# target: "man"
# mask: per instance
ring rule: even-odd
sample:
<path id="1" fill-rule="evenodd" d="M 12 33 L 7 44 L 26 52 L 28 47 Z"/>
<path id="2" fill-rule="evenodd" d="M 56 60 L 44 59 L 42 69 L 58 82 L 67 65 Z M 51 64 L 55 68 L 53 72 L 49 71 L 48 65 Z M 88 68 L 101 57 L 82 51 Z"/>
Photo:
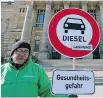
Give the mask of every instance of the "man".
<path id="1" fill-rule="evenodd" d="M 2 82 L 1 91 L 1 96 L 4 97 L 39 97 L 37 96 L 44 97 L 51 97 L 53 96 L 50 91 L 50 84 L 51 84 L 47 75 L 43 68 L 43 67 L 38 64 L 34 63 L 30 57 L 30 54 L 31 50 L 30 46 L 27 42 L 23 41 L 17 41 L 13 46 L 11 50 L 11 53 L 9 62 L 3 65 L 2 64 L 1 73 L 2 77 L 1 84 Z"/>
<path id="2" fill-rule="evenodd" d="M 9 62 L 3 65 L 2 64 L 1 71 L 1 97 L 39 97 L 37 96 L 44 97 L 54 97 L 51 93 L 50 88 L 51 90 L 51 84 L 49 79 L 43 67 L 38 64 L 33 62 L 30 56 L 31 49 L 30 44 L 24 41 L 17 41 L 13 46 L 11 50 L 10 58 Z M 73 95 L 69 97 L 75 97 Z M 60 98 L 59 95 L 58 97 Z M 64 98 L 66 98 L 65 96 Z"/>

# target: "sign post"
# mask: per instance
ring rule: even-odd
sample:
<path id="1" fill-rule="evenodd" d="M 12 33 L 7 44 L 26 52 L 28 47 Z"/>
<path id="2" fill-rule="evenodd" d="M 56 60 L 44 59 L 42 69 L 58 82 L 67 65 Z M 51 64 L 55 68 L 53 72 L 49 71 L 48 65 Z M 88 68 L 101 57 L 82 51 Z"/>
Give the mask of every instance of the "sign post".
<path id="1" fill-rule="evenodd" d="M 71 8 L 67 9 L 64 9 L 60 11 L 56 14 L 54 16 L 51 20 L 49 26 L 49 32 L 48 34 L 49 40 L 51 44 L 59 53 L 69 57 L 72 58 L 73 58 L 73 70 L 57 70 L 53 72 L 52 88 L 52 92 L 55 94 L 93 94 L 95 90 L 94 87 L 94 76 L 93 72 L 89 71 L 77 70 L 75 70 L 75 59 L 77 58 L 81 58 L 87 56 L 93 52 L 95 50 L 99 43 L 100 39 L 100 31 L 99 27 L 97 23 L 91 15 L 84 11 L 80 9 L 76 8 Z M 78 88 L 77 86 L 78 84 Z"/>
<path id="2" fill-rule="evenodd" d="M 73 58 L 73 70 L 75 70 L 75 58 Z"/>

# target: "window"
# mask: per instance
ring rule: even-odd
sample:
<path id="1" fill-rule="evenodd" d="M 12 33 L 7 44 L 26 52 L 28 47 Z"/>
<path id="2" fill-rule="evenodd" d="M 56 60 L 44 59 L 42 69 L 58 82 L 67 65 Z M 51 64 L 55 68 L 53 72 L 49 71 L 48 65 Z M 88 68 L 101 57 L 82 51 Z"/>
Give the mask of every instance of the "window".
<path id="1" fill-rule="evenodd" d="M 20 8 L 19 12 L 25 12 L 25 8 Z"/>
<path id="2" fill-rule="evenodd" d="M 38 51 L 39 51 L 40 41 L 41 40 L 35 40 L 35 50 Z"/>
<path id="3" fill-rule="evenodd" d="M 22 8 L 20 8 L 19 12 L 21 12 Z"/>
<path id="4" fill-rule="evenodd" d="M 25 12 L 25 8 L 23 8 L 23 12 Z"/>
<path id="5" fill-rule="evenodd" d="M 45 14 L 45 10 L 38 10 L 37 16 L 36 27 L 43 27 L 44 19 Z"/>
<path id="6" fill-rule="evenodd" d="M 93 19 L 96 19 L 96 9 L 90 9 L 89 8 L 88 13 L 95 18 Z"/>
<path id="7" fill-rule="evenodd" d="M 60 9 L 56 9 L 55 8 L 54 13 L 58 13 L 56 12 L 60 11 Z"/>

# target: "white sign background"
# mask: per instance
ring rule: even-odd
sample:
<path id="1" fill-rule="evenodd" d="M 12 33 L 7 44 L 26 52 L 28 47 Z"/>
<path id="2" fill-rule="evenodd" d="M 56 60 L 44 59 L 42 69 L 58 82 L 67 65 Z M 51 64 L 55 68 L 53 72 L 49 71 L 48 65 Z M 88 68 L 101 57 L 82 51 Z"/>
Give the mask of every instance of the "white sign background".
<path id="1" fill-rule="evenodd" d="M 58 23 L 57 28 L 57 34 L 58 38 L 62 44 L 69 48 L 72 48 L 72 45 L 75 44 L 87 44 L 91 41 L 93 33 L 92 28 L 89 22 L 90 21 L 87 21 L 84 17 L 77 15 L 72 15 L 74 14 L 70 15 L 67 15 L 61 19 Z M 64 30 L 65 30 L 63 27 L 64 23 L 68 17 L 71 18 L 75 18 L 82 19 L 84 23 L 86 28 L 85 29 L 84 34 L 81 34 L 81 30 L 75 30 L 69 29 L 67 34 L 66 32 L 65 34 Z M 84 37 L 86 41 L 87 42 L 82 42 L 76 41 L 78 42 L 68 41 L 63 41 L 63 35 L 68 36 L 84 36 Z"/>
<path id="2" fill-rule="evenodd" d="M 82 94 L 80 95 L 87 94 L 93 94 L 95 91 L 94 73 L 91 71 L 87 71 L 73 70 L 75 71 L 71 70 L 57 70 L 59 69 L 55 70 L 53 73 L 52 82 L 52 93 L 55 94 L 62 94 L 66 95 L 73 94 Z M 66 76 L 71 77 L 71 76 L 73 77 L 77 76 L 78 74 L 78 77 L 85 77 L 81 79 L 83 80 L 61 80 L 62 79 L 58 80 L 60 77 L 58 77 L 58 79 L 57 80 L 57 76 Z M 72 83 L 77 84 L 77 83 L 82 84 L 82 87 L 80 88 L 69 88 L 69 86 L 67 90 L 66 88 L 66 84 L 74 84 Z M 63 79 L 63 77 L 61 78 Z M 87 78 L 88 76 L 88 80 Z"/>

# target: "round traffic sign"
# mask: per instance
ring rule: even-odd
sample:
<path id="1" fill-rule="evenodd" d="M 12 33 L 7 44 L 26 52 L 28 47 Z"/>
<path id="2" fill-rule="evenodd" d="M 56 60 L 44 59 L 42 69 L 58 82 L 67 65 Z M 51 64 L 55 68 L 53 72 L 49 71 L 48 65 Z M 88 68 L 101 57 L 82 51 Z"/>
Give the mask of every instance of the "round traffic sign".
<path id="1" fill-rule="evenodd" d="M 48 35 L 50 42 L 55 49 L 60 53 L 66 56 L 73 58 L 77 58 L 84 57 L 88 55 L 94 51 L 98 45 L 100 40 L 100 32 L 99 27 L 97 23 L 93 17 L 86 12 L 80 9 L 74 8 L 70 8 L 68 9 L 64 9 L 60 11 L 56 14 L 54 16 L 51 20 L 49 24 L 49 31 Z"/>

